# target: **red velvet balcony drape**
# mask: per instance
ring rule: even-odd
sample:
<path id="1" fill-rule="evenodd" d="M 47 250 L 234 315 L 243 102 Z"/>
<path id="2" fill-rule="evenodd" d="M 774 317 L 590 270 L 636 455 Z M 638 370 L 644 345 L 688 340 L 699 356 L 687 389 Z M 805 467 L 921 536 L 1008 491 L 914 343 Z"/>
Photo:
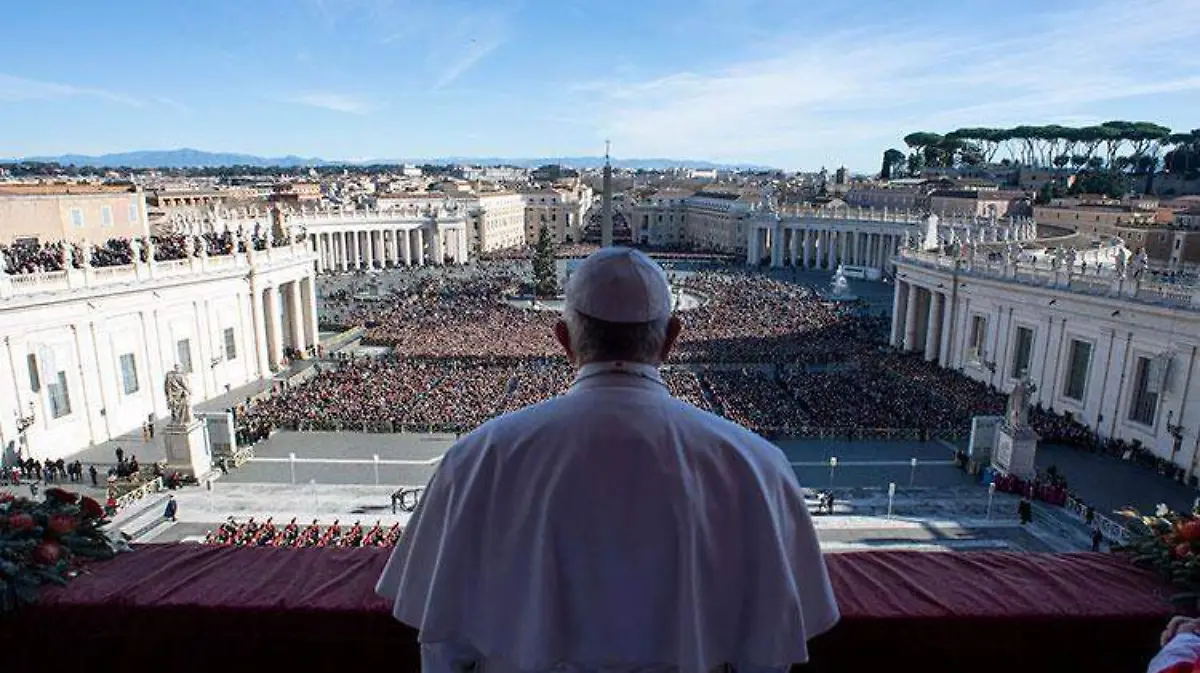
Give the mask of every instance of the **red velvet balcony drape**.
<path id="1" fill-rule="evenodd" d="M 99 565 L 64 588 L 46 590 L 41 604 L 0 621 L 3 670 L 94 670 L 114 666 L 153 670 L 212 671 L 226 665 L 242 670 L 420 670 L 416 632 L 391 620 L 387 605 L 371 592 L 388 552 L 380 549 L 311 549 L 231 548 L 190 545 L 152 545 Z M 1036 672 L 1144 670 L 1170 608 L 1167 590 L 1156 579 L 1113 556 L 1097 554 L 932 553 L 883 551 L 828 555 L 829 569 L 843 615 L 840 625 L 812 643 L 813 662 L 803 670 L 876 672 L 883 670 Z"/>

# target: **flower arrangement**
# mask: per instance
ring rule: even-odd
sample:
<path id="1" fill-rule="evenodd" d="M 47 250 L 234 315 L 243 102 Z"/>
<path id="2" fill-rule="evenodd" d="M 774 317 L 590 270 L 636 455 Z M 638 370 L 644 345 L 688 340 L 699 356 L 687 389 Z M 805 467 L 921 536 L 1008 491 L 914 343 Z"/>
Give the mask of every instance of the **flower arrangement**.
<path id="1" fill-rule="evenodd" d="M 37 601 L 40 587 L 48 583 L 64 584 L 78 573 L 79 563 L 84 559 L 110 559 L 116 552 L 101 527 L 105 522 L 105 509 L 94 499 L 57 488 L 45 490 L 45 500 L 39 503 L 0 491 L 0 615 Z"/>
<path id="2" fill-rule="evenodd" d="M 1175 598 L 1193 600 L 1200 596 L 1200 519 L 1196 512 L 1185 514 L 1173 512 L 1164 504 L 1159 504 L 1153 516 L 1144 516 L 1133 510 L 1121 511 L 1128 519 L 1129 542 L 1126 548 L 1135 564 L 1156 571 L 1178 588 L 1186 593 Z"/>

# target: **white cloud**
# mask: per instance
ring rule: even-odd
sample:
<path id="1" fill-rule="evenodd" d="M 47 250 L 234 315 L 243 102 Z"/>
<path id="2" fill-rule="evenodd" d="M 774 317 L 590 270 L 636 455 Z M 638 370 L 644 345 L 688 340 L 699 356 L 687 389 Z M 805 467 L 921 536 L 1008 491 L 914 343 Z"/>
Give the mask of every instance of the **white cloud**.
<path id="1" fill-rule="evenodd" d="M 876 154 L 914 130 L 944 131 L 960 126 L 1048 123 L 1056 118 L 1096 118 L 1118 100 L 1200 92 L 1194 45 L 1200 41 L 1200 22 L 1183 18 L 1200 16 L 1200 0 L 1147 0 L 1138 3 L 1110 0 L 1082 10 L 1029 17 L 1021 23 L 1031 28 L 1020 37 L 998 39 L 993 27 L 984 22 L 962 24 L 951 30 L 898 31 L 895 26 L 866 26 L 814 40 L 809 34 L 773 50 L 776 55 L 708 70 L 664 72 L 652 78 L 585 81 L 572 89 L 598 133 L 609 134 L 625 156 L 699 156 L 721 160 L 759 159 L 786 166 L 809 165 L 853 153 L 856 159 Z M 1142 116 L 1154 118 L 1154 107 Z"/>
<path id="2" fill-rule="evenodd" d="M 443 31 L 440 37 L 444 46 L 436 50 L 431 54 L 436 74 L 433 90 L 440 90 L 453 83 L 508 41 L 512 31 L 510 17 L 514 10 L 510 7 L 491 7 L 485 10 L 463 14 L 450 30 Z"/>
<path id="3" fill-rule="evenodd" d="M 121 104 L 139 107 L 144 105 L 143 101 L 132 97 L 109 91 L 104 89 L 41 81 L 0 73 L 0 102 L 21 102 L 39 100 L 49 100 L 82 97 L 97 98 Z"/>
<path id="4" fill-rule="evenodd" d="M 282 99 L 286 102 L 314 107 L 339 112 L 360 115 L 368 114 L 376 109 L 376 105 L 365 99 L 354 95 L 327 91 L 311 91 Z"/>

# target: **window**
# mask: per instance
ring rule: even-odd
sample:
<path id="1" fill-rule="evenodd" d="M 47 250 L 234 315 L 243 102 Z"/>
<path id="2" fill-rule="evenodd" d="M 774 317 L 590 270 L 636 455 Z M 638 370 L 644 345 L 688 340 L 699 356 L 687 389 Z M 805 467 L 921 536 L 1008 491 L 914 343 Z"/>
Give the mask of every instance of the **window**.
<path id="1" fill-rule="evenodd" d="M 1139 357 L 1137 363 L 1133 391 L 1130 402 L 1129 415 L 1129 420 L 1146 425 L 1152 425 L 1156 414 L 1159 388 L 1156 381 L 1158 367 L 1151 358 Z"/>
<path id="2" fill-rule="evenodd" d="M 29 377 L 30 387 L 33 392 L 40 392 L 41 386 L 37 358 L 36 354 L 30 353 L 27 356 L 27 365 Z"/>
<path id="3" fill-rule="evenodd" d="M 113 212 L 111 206 L 101 206 L 101 223 L 102 227 L 113 227 Z"/>
<path id="4" fill-rule="evenodd" d="M 1072 340 L 1070 348 L 1067 373 L 1063 391 L 1063 397 L 1079 401 L 1083 401 L 1092 351 L 1092 345 L 1088 341 Z"/>
<path id="5" fill-rule="evenodd" d="M 1016 343 L 1013 356 L 1011 377 L 1016 378 L 1022 378 L 1027 375 L 1032 354 L 1033 336 L 1033 330 L 1023 327 L 1018 327 L 1016 331 Z"/>
<path id="6" fill-rule="evenodd" d="M 227 360 L 234 360 L 237 356 L 237 348 L 234 328 L 226 328 L 223 333 L 225 349 L 225 356 Z"/>
<path id="7" fill-rule="evenodd" d="M 138 206 L 136 202 L 129 203 L 129 222 L 132 224 L 136 224 L 139 220 L 139 210 Z"/>
<path id="8" fill-rule="evenodd" d="M 985 316 L 972 316 L 969 347 L 969 359 L 976 362 L 982 359 L 986 336 L 987 326 L 987 320 Z"/>
<path id="9" fill-rule="evenodd" d="M 123 389 L 125 395 L 130 395 L 138 392 L 139 388 L 135 357 L 133 353 L 122 354 L 119 359 Z"/>
<path id="10" fill-rule="evenodd" d="M 189 339 L 182 339 L 177 342 L 177 360 L 182 372 L 187 374 L 193 373 L 192 358 Z"/>
<path id="11" fill-rule="evenodd" d="M 83 228 L 85 223 L 83 211 L 78 208 L 72 208 L 70 211 L 70 217 L 72 226 L 76 228 Z"/>
<path id="12" fill-rule="evenodd" d="M 46 387 L 48 400 L 50 408 L 51 417 L 55 419 L 63 417 L 71 413 L 71 406 L 65 371 L 58 371 L 53 381 L 48 383 Z"/>

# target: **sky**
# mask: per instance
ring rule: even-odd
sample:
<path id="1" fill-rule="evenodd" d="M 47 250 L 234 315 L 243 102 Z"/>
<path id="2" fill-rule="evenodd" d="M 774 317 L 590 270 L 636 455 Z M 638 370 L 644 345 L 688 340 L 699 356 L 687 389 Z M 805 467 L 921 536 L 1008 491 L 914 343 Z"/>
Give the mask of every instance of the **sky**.
<path id="1" fill-rule="evenodd" d="M 1113 119 L 1154 121 L 1177 130 L 1200 128 L 1200 0 L 950 0 L 837 2 L 804 0 L 125 0 L 118 2 L 1 0 L 0 38 L 8 56 L 0 61 L 0 157 L 180 148 L 349 160 L 474 156 L 534 157 L 602 154 L 606 138 L 615 157 L 696 159 L 764 164 L 795 171 L 844 166 L 863 172 L 877 171 L 882 153 L 912 131 L 1026 124 L 1085 125 Z"/>

